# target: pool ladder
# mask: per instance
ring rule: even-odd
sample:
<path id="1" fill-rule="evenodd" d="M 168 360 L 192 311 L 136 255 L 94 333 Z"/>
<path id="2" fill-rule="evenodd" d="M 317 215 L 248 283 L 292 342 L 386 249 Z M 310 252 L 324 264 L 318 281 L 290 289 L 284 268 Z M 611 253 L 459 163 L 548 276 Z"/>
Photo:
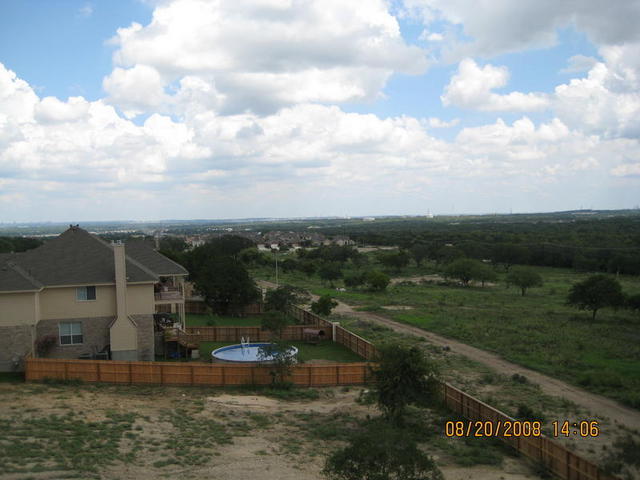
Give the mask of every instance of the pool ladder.
<path id="1" fill-rule="evenodd" d="M 249 337 L 246 338 L 246 341 L 244 335 L 242 338 L 241 336 L 241 349 L 243 356 L 245 353 L 245 349 L 248 349 L 250 344 Z"/>

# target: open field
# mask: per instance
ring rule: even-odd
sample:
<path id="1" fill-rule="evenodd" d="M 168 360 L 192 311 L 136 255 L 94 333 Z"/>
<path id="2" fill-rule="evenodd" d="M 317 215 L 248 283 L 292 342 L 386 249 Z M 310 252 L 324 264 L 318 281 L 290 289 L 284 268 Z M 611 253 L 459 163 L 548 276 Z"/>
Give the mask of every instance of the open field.
<path id="1" fill-rule="evenodd" d="M 302 286 L 319 295 L 328 294 L 353 306 L 437 333 L 498 354 L 506 359 L 640 408 L 640 317 L 628 311 L 605 309 L 599 311 L 596 320 L 592 321 L 588 312 L 582 312 L 565 305 L 565 298 L 572 284 L 585 278 L 586 274 L 578 274 L 567 269 L 536 268 L 545 281 L 544 287 L 531 289 L 524 298 L 516 287 L 506 288 L 502 271 L 495 286 L 466 288 L 433 280 L 395 283 L 384 292 L 376 293 L 359 289 L 342 292 L 327 287 L 316 277 L 307 277 L 300 273 L 281 274 L 280 282 Z M 621 275 L 620 280 L 626 293 L 640 293 L 640 279 Z M 271 268 L 253 272 L 259 278 L 273 281 Z M 422 275 L 433 275 L 439 272 L 431 265 L 427 265 L 418 272 Z M 406 277 L 404 272 L 398 276 Z"/>
<path id="2" fill-rule="evenodd" d="M 356 403 L 362 390 L 356 388 L 301 390 L 297 397 L 289 392 L 289 399 L 267 390 L 178 388 L 94 385 L 61 385 L 0 383 L 0 418 L 3 434 L 0 438 L 0 476 L 7 480 L 80 478 L 115 479 L 181 478 L 192 479 L 243 480 L 249 478 L 319 480 L 325 456 L 341 445 L 348 434 L 356 430 L 367 415 L 377 415 L 375 407 Z M 500 478 L 507 480 L 536 479 L 534 467 L 513 456 L 509 450 L 494 441 L 483 439 L 446 439 L 442 433 L 446 412 L 425 410 L 415 414 L 423 439 L 421 446 L 434 457 L 448 480 L 476 479 L 493 480 Z"/>

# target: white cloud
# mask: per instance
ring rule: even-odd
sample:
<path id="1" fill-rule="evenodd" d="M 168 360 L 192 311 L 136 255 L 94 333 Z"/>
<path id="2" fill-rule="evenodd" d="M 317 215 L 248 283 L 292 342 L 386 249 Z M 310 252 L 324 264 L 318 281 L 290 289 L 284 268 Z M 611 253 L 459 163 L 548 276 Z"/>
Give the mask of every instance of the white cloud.
<path id="1" fill-rule="evenodd" d="M 460 123 L 460 119 L 456 118 L 450 121 L 446 121 L 433 117 L 428 118 L 428 123 L 431 128 L 450 128 L 456 126 Z"/>
<path id="2" fill-rule="evenodd" d="M 636 27 L 640 22 L 640 0 L 622 0 L 608 3 L 604 9 L 601 0 L 569 0 L 565 1 L 545 0 L 482 0 L 471 2 L 464 0 L 403 0 L 405 13 L 422 19 L 428 28 L 435 21 L 444 22 L 461 27 L 466 38 L 460 35 L 455 46 L 448 45 L 450 58 L 454 61 L 465 56 L 481 56 L 488 57 L 508 52 L 514 52 L 534 48 L 546 48 L 557 44 L 557 33 L 560 28 L 573 27 L 587 34 L 595 44 L 611 45 L 640 40 L 640 30 Z"/>
<path id="3" fill-rule="evenodd" d="M 604 60 L 593 65 L 586 78 L 573 79 L 567 84 L 557 86 L 555 90 L 554 106 L 558 116 L 566 123 L 574 128 L 580 128 L 586 132 L 599 134 L 608 137 L 621 137 L 638 138 L 640 134 L 640 61 L 638 57 L 640 53 L 640 44 L 632 44 L 623 46 L 604 47 L 599 50 Z"/>
<path id="4" fill-rule="evenodd" d="M 85 3 L 82 7 L 78 9 L 78 16 L 85 18 L 92 16 L 93 12 L 93 6 L 89 3 Z"/>
<path id="5" fill-rule="evenodd" d="M 0 69 L 0 104 L 2 107 L 0 114 L 4 114 L 9 119 L 15 122 L 27 121 L 32 118 L 33 111 L 39 99 L 27 82 L 18 78 L 13 71 L 6 69 L 2 66 Z"/>
<path id="6" fill-rule="evenodd" d="M 626 164 L 620 165 L 616 167 L 611 170 L 611 174 L 615 176 L 622 177 L 636 177 L 640 176 L 640 163 L 635 163 L 633 164 Z"/>
<path id="7" fill-rule="evenodd" d="M 82 97 L 70 97 L 67 102 L 61 101 L 55 97 L 44 97 L 35 108 L 35 120 L 42 123 L 73 122 L 85 118 L 89 110 L 89 103 Z"/>
<path id="8" fill-rule="evenodd" d="M 486 111 L 532 111 L 545 109 L 549 105 L 549 101 L 544 94 L 513 92 L 506 94 L 495 94 L 492 90 L 506 86 L 509 78 L 509 70 L 505 67 L 498 67 L 488 64 L 481 68 L 473 59 L 467 58 L 460 62 L 457 73 L 452 77 L 441 98 L 444 105 Z"/>
<path id="9" fill-rule="evenodd" d="M 300 215 L 342 213 L 340 205 L 360 205 L 360 212 L 406 211 L 407 201 L 421 205 L 434 195 L 446 199 L 461 191 L 494 192 L 517 195 L 526 187 L 536 199 L 546 191 L 548 182 L 575 182 L 571 175 L 594 175 L 601 181 L 634 171 L 630 165 L 640 162 L 638 139 L 605 139 L 569 128 L 560 118 L 538 125 L 526 117 L 509 124 L 499 120 L 493 124 L 462 130 L 450 143 L 430 136 L 429 129 L 453 125 L 437 118 L 418 119 L 404 116 L 383 119 L 371 114 L 346 113 L 338 107 L 305 103 L 283 108 L 270 115 L 247 113 L 220 116 L 212 108 L 192 109 L 180 120 L 158 113 L 150 115 L 140 126 L 125 118 L 106 102 L 73 97 L 65 101 L 49 97 L 40 99 L 25 82 L 0 65 L 0 206 L 14 205 L 38 211 L 46 218 L 55 207 L 66 218 L 93 209 L 156 218 L 173 216 Z M 174 96 L 176 108 L 195 105 L 189 99 L 179 102 L 180 95 L 215 97 L 220 94 L 210 91 L 193 76 L 183 80 Z M 481 196 L 467 208 L 486 208 Z M 84 209 L 74 210 L 79 201 Z"/>
<path id="10" fill-rule="evenodd" d="M 429 31 L 425 29 L 421 34 L 419 37 L 420 40 L 427 42 L 440 42 L 444 41 L 445 37 L 444 35 L 440 33 L 432 32 L 430 33 Z"/>
<path id="11" fill-rule="evenodd" d="M 569 58 L 567 67 L 562 70 L 561 69 L 561 73 L 580 73 L 588 71 L 597 63 L 597 59 L 579 54 L 580 55 L 575 55 Z"/>
<path id="12" fill-rule="evenodd" d="M 115 68 L 112 73 L 103 79 L 103 88 L 109 95 L 109 102 L 120 107 L 129 118 L 149 110 L 153 110 L 168 102 L 169 98 L 164 92 L 165 82 L 156 69 L 143 65 L 137 65 L 129 69 Z"/>
<path id="13" fill-rule="evenodd" d="M 112 42 L 118 46 L 113 59 L 121 67 L 105 80 L 105 88 L 111 95 L 110 101 L 132 111 L 140 111 L 143 107 L 154 105 L 158 97 L 158 88 L 188 77 L 207 84 L 216 94 L 216 101 L 221 111 L 228 114 L 252 111 L 264 114 L 273 112 L 282 106 L 310 102 L 338 102 L 369 100 L 377 97 L 393 72 L 420 73 L 427 67 L 425 53 L 417 47 L 405 44 L 395 18 L 389 13 L 383 0 L 355 3 L 338 0 L 314 1 L 256 1 L 213 2 L 206 0 L 171 0 L 157 4 L 150 25 L 133 24 L 129 27 L 120 29 Z M 158 73 L 154 80 L 152 102 L 141 92 L 133 94 L 133 100 L 122 94 L 125 89 L 131 70 L 146 68 Z"/>

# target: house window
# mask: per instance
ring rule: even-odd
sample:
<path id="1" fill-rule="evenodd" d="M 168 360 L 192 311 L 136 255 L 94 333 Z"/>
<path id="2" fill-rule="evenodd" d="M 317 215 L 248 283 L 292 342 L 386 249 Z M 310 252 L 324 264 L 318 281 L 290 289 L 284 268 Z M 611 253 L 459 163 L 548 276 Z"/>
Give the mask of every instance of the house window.
<path id="1" fill-rule="evenodd" d="M 75 323 L 60 323 L 59 327 L 60 345 L 75 345 L 83 343 L 82 327 L 81 323 L 73 322 Z"/>
<path id="2" fill-rule="evenodd" d="M 86 287 L 80 287 L 76 288 L 76 297 L 78 301 L 85 301 L 96 300 L 96 286 L 88 286 Z"/>

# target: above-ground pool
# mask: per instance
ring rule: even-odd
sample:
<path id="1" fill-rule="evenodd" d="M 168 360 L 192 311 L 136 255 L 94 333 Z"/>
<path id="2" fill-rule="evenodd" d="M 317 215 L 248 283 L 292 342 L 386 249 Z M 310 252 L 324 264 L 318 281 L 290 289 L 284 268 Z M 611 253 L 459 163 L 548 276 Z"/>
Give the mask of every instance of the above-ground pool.
<path id="1" fill-rule="evenodd" d="M 211 352 L 213 359 L 229 362 L 268 362 L 273 361 L 273 356 L 268 356 L 260 355 L 260 348 L 271 344 L 268 343 L 249 343 L 244 345 L 239 344 L 222 347 Z M 290 355 L 295 357 L 298 352 L 296 347 L 290 346 Z"/>

